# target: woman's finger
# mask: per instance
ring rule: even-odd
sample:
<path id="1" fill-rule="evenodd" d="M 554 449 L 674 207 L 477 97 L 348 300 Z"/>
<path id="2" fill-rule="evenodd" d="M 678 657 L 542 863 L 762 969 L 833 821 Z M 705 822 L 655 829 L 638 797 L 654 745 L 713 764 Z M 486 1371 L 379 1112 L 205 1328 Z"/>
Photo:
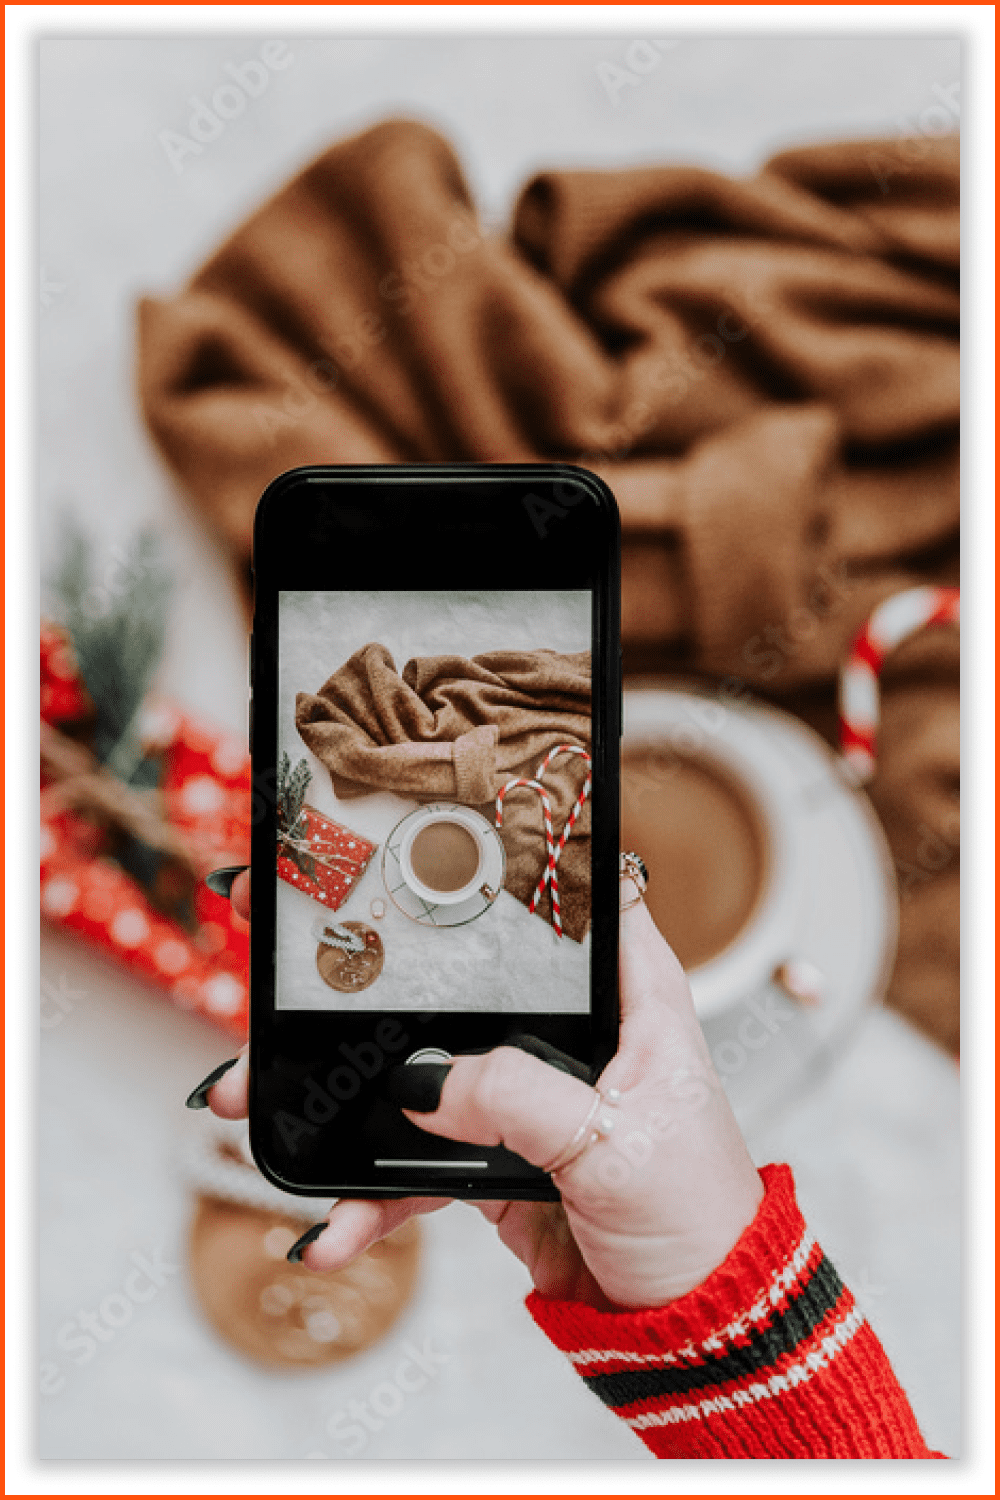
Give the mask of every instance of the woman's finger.
<path id="1" fill-rule="evenodd" d="M 558 1157 L 583 1121 L 596 1097 L 594 1088 L 516 1047 L 500 1047 L 482 1056 L 457 1056 L 450 1065 L 405 1064 L 393 1069 L 387 1080 L 389 1095 L 422 1130 L 457 1141 L 484 1146 L 503 1146 L 540 1168 Z"/>
<path id="2" fill-rule="evenodd" d="M 618 1051 L 602 1075 L 600 1083 L 625 1091 L 646 1078 L 682 1067 L 710 1068 L 709 1053 L 694 1008 L 690 987 L 679 961 L 654 924 L 645 904 L 641 902 L 623 912 L 620 921 L 619 990 L 621 1019 Z"/>
<path id="3" fill-rule="evenodd" d="M 209 1108 L 219 1117 L 232 1120 L 245 1118 L 248 1113 L 248 1095 L 249 1077 L 248 1056 L 249 1046 L 245 1044 L 236 1057 L 214 1069 L 189 1095 L 186 1102 L 188 1108 L 195 1109 Z"/>
<path id="4" fill-rule="evenodd" d="M 412 1217 L 432 1212 L 446 1206 L 452 1200 L 437 1198 L 410 1198 L 385 1200 L 340 1200 L 334 1205 L 324 1229 L 301 1253 L 301 1263 L 312 1271 L 331 1271 L 345 1266 L 372 1245 L 383 1239 Z"/>
<path id="5" fill-rule="evenodd" d="M 236 879 L 231 888 L 230 897 L 232 904 L 238 915 L 248 921 L 250 916 L 250 872 L 248 867 Z"/>
<path id="6" fill-rule="evenodd" d="M 622 911 L 620 919 L 620 951 L 619 966 L 621 1015 L 623 1021 L 643 1012 L 667 1009 L 684 1014 L 692 1008 L 690 988 L 681 964 L 656 927 L 644 901 Z"/>

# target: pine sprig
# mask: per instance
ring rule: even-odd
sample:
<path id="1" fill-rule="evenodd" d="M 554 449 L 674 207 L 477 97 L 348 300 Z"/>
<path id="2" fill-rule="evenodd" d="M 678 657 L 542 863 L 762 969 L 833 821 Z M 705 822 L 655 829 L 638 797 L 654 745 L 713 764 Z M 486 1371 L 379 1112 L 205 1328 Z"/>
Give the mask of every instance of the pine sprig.
<path id="1" fill-rule="evenodd" d="M 283 751 L 279 758 L 277 769 L 277 812 L 279 831 L 291 840 L 301 840 L 307 837 L 308 821 L 304 808 L 305 795 L 313 776 L 304 757 L 292 769 L 289 755 Z M 309 880 L 318 883 L 318 873 L 314 859 L 305 851 L 297 848 L 292 844 L 286 844 L 283 852 Z"/>
<path id="2" fill-rule="evenodd" d="M 99 761 L 132 785 L 155 785 L 155 767 L 148 766 L 134 730 L 137 718 L 165 644 L 168 599 L 171 584 L 155 533 L 144 531 L 117 555 L 101 580 L 95 580 L 91 544 L 73 519 L 66 522 L 63 555 L 54 580 L 58 613 L 70 636 L 80 673 L 96 712 L 92 746 Z"/>
<path id="3" fill-rule="evenodd" d="M 164 649 L 171 578 L 163 562 L 159 541 L 154 532 L 145 530 L 123 548 L 115 549 L 101 576 L 97 575 L 91 542 L 71 516 L 64 521 L 61 559 L 49 583 L 55 615 L 68 633 L 80 675 L 94 707 L 90 746 L 98 762 L 133 790 L 150 793 L 161 785 L 162 755 L 147 755 L 138 732 L 138 717 Z M 133 834 L 122 831 L 114 842 L 114 856 L 122 867 L 138 881 L 153 902 L 193 930 L 195 919 L 189 880 L 178 875 L 171 858 Z"/>

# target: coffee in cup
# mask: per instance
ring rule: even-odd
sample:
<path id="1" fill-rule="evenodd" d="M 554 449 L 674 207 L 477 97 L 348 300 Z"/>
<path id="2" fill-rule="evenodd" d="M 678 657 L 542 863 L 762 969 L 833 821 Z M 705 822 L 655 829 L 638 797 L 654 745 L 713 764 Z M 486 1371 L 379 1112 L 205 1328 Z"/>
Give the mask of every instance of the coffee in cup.
<path id="1" fill-rule="evenodd" d="M 474 894 L 481 886 L 485 851 L 477 821 L 464 807 L 431 810 L 415 821 L 400 850 L 400 866 L 405 882 L 417 895 L 434 904 L 456 904 Z"/>
<path id="2" fill-rule="evenodd" d="M 750 925 L 767 890 L 771 864 L 766 819 L 750 788 L 711 755 L 681 754 L 666 745 L 637 745 L 623 753 L 621 769 L 621 848 L 640 850 L 651 875 L 645 901 L 655 923 L 688 971 L 707 963 L 731 946 Z"/>

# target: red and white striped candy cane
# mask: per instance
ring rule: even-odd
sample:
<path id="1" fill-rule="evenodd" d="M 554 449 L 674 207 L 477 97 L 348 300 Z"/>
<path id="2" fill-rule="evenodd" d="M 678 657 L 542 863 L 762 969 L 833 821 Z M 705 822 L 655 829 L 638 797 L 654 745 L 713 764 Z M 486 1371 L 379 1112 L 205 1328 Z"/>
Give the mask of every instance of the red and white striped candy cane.
<path id="1" fill-rule="evenodd" d="M 859 783 L 867 781 L 874 774 L 880 709 L 879 677 L 886 658 L 907 637 L 928 626 L 944 623 L 957 623 L 959 618 L 959 589 L 927 586 L 904 591 L 889 598 L 876 608 L 856 638 L 840 675 L 839 690 L 840 755 Z"/>
<path id="2" fill-rule="evenodd" d="M 533 911 L 541 897 L 547 884 L 551 881 L 553 885 L 553 898 L 554 910 L 556 901 L 557 863 L 590 792 L 592 785 L 592 758 L 584 748 L 574 745 L 559 745 L 550 750 L 536 772 L 536 780 L 540 781 L 552 761 L 560 754 L 567 753 L 579 756 L 586 762 L 587 772 L 585 781 L 577 800 L 566 821 L 558 843 L 536 887 L 529 910 Z"/>
<path id="3" fill-rule="evenodd" d="M 559 907 L 557 877 L 555 870 L 556 853 L 551 815 L 551 805 L 548 793 L 536 780 L 525 778 L 513 778 L 502 787 L 497 796 L 496 825 L 498 829 L 502 827 L 504 798 L 511 791 L 519 787 L 529 788 L 536 792 L 541 799 L 547 851 L 548 868 L 553 870 L 553 890 L 552 895 L 553 925 L 558 936 L 562 936 L 561 914 Z M 529 907 L 529 912 L 534 912 L 539 892 L 537 888 Z"/>

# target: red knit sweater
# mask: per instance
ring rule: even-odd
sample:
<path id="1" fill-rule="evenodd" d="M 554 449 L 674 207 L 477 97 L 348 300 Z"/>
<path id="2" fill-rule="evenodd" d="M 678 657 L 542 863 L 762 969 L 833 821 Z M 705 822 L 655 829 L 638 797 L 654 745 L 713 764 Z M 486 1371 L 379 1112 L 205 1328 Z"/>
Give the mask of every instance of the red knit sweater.
<path id="1" fill-rule="evenodd" d="M 907 1459 L 944 1457 L 929 1450 L 881 1345 L 806 1226 L 797 1204 L 790 1168 L 774 1164 L 761 1170 L 766 1192 L 756 1216 L 722 1265 L 700 1286 L 663 1309 L 609 1312 L 532 1293 L 526 1303 L 539 1326 L 568 1357 L 593 1391 L 627 1423 L 657 1456 L 667 1458 L 782 1458 Z"/>

